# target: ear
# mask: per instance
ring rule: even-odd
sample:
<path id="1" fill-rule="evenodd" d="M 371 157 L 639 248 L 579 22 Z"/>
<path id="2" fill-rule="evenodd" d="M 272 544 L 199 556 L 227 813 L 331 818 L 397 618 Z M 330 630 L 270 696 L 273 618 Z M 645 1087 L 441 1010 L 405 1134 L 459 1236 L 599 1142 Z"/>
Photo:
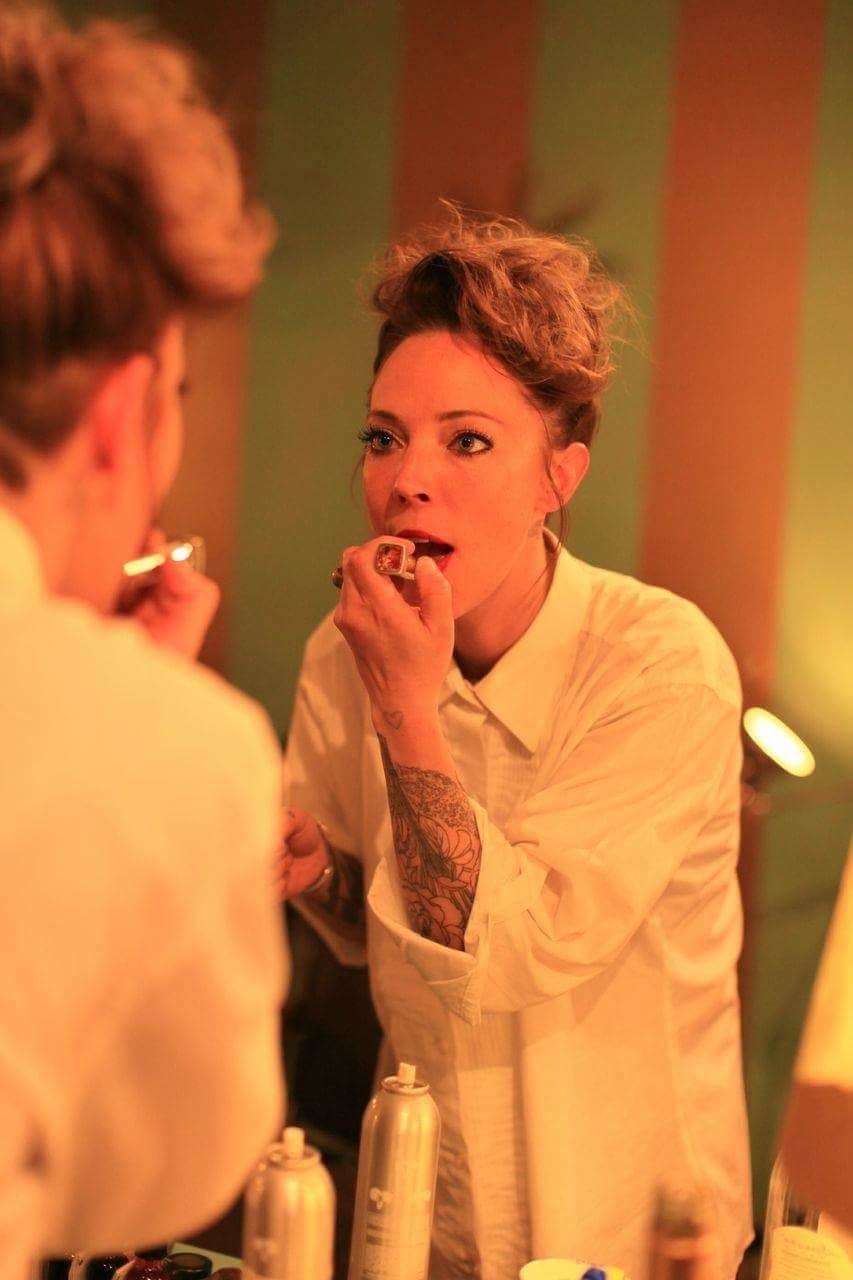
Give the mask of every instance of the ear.
<path id="1" fill-rule="evenodd" d="M 579 442 L 574 442 L 563 448 L 553 450 L 549 457 L 550 483 L 546 480 L 547 489 L 548 513 L 557 510 L 569 502 L 579 487 L 587 472 L 589 466 L 590 456 L 587 446 Z M 557 503 L 557 493 L 560 499 Z"/>
<path id="2" fill-rule="evenodd" d="M 130 456 L 135 454 L 141 442 L 147 419 L 147 409 L 155 366 L 152 356 L 140 353 L 131 357 L 112 369 L 101 383 L 86 408 L 85 415 L 92 443 L 93 462 L 96 470 L 113 475 L 123 470 Z"/>

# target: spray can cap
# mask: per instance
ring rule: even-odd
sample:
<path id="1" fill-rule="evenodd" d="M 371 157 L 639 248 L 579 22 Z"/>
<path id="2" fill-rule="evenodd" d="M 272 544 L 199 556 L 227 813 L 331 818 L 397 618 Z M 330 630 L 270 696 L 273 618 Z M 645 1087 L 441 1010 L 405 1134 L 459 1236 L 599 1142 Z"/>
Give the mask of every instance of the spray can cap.
<path id="1" fill-rule="evenodd" d="M 320 1154 L 317 1148 L 308 1144 L 305 1131 L 301 1127 L 289 1126 L 283 1130 L 280 1142 L 272 1144 L 258 1167 L 262 1169 L 269 1167 L 283 1167 L 291 1169 L 305 1169 L 320 1163 Z"/>
<path id="2" fill-rule="evenodd" d="M 282 1137 L 282 1146 L 285 1159 L 302 1159 L 305 1154 L 305 1132 L 301 1127 L 289 1126 L 284 1129 Z"/>
<path id="3" fill-rule="evenodd" d="M 427 1083 L 417 1078 L 417 1067 L 411 1063 L 399 1062 L 397 1068 L 396 1074 L 388 1076 L 381 1080 L 381 1088 L 390 1093 L 410 1097 L 424 1095 L 429 1093 L 429 1087 Z"/>

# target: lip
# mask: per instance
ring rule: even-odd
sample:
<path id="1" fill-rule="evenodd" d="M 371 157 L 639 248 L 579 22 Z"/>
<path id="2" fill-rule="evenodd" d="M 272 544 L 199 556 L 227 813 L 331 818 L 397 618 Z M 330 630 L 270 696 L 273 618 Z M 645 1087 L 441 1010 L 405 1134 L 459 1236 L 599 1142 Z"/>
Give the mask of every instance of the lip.
<path id="1" fill-rule="evenodd" d="M 412 540 L 421 539 L 443 544 L 448 546 L 455 550 L 454 544 L 450 543 L 448 539 L 439 536 L 432 532 L 423 529 L 407 527 L 396 531 L 389 531 L 391 536 Z"/>
<path id="2" fill-rule="evenodd" d="M 422 539 L 447 545 L 451 549 L 442 556 L 434 558 L 434 563 L 443 574 L 456 550 L 455 546 L 445 539 L 428 530 L 408 527 L 394 532 L 391 536 L 410 540 L 417 539 Z"/>

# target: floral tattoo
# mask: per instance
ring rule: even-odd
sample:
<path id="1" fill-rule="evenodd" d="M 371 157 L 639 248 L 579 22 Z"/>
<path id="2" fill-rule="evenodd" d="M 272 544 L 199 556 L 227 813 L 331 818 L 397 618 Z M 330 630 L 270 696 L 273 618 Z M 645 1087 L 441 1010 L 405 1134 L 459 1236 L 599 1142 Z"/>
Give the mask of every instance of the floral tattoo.
<path id="1" fill-rule="evenodd" d="M 393 836 L 407 911 L 412 927 L 421 935 L 453 949 L 464 950 L 464 934 L 473 903 L 481 862 L 481 842 L 475 818 L 467 797 L 457 781 L 443 773 L 397 764 L 392 760 L 385 738 L 378 734 L 385 773 Z"/>

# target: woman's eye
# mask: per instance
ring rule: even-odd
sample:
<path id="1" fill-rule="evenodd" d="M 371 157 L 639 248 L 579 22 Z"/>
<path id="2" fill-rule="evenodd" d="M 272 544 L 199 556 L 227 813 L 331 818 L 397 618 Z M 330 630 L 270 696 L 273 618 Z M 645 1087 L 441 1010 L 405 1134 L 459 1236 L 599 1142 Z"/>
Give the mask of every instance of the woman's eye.
<path id="1" fill-rule="evenodd" d="M 386 430 L 367 427 L 359 432 L 359 439 L 364 443 L 368 450 L 377 453 L 383 453 L 389 451 L 394 442 L 394 436 Z"/>
<path id="2" fill-rule="evenodd" d="M 457 435 L 453 442 L 454 447 L 461 453 L 470 455 L 487 451 L 493 447 L 492 441 L 479 433 L 469 432 L 462 432 Z"/>

